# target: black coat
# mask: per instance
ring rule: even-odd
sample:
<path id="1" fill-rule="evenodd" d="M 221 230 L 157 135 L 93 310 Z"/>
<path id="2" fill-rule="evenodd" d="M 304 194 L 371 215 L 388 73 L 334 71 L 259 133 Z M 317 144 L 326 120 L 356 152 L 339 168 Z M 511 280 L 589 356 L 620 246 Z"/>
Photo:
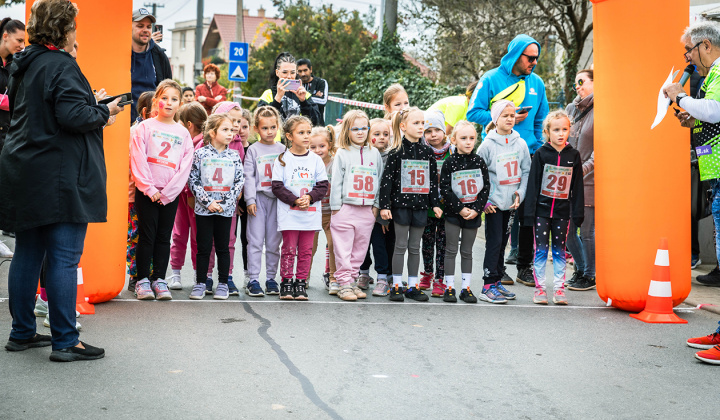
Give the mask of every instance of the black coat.
<path id="1" fill-rule="evenodd" d="M 445 209 L 444 215 L 447 221 L 457 226 L 469 229 L 480 228 L 482 221 L 481 215 L 488 200 L 490 189 L 490 182 L 488 169 L 484 159 L 475 153 L 465 154 L 454 153 L 445 160 L 441 170 L 440 181 L 440 187 L 441 195 L 444 201 Z M 452 175 L 454 172 L 478 169 L 481 171 L 483 186 L 478 192 L 474 201 L 462 203 L 452 189 Z M 477 211 L 479 215 L 475 218 L 467 221 L 458 214 L 465 207 Z"/>
<path id="2" fill-rule="evenodd" d="M 102 128 L 110 117 L 107 105 L 97 105 L 91 87 L 73 58 L 66 52 L 50 50 L 44 46 L 33 44 L 16 55 L 10 70 L 10 91 L 17 93 L 11 99 L 12 118 L 4 149 L 0 157 L 0 229 L 16 232 L 59 222 L 82 223 L 105 222 L 107 213 L 106 178 Z"/>
<path id="3" fill-rule="evenodd" d="M 418 142 L 411 142 L 403 137 L 402 144 L 398 149 L 389 154 L 383 173 L 380 189 L 379 203 L 380 209 L 389 210 L 393 208 L 403 208 L 413 210 L 427 210 L 441 205 L 438 190 L 437 163 L 431 148 Z M 401 193 L 401 169 L 403 160 L 423 160 L 429 162 L 429 190 L 427 194 Z"/>
<path id="4" fill-rule="evenodd" d="M 12 62 L 13 56 L 12 54 L 8 56 L 8 60 L 3 67 L 0 61 L 0 95 L 7 94 L 9 91 L 9 68 Z M 0 152 L 4 144 L 6 134 L 10 124 L 10 112 L 6 111 L 0 110 Z"/>
<path id="5" fill-rule="evenodd" d="M 535 217 L 540 217 L 560 219 L 572 219 L 576 226 L 581 226 L 584 219 L 584 196 L 582 162 L 579 152 L 567 143 L 561 152 L 557 152 L 548 141 L 547 142 L 535 152 L 533 157 L 524 204 L 524 226 L 534 226 Z M 543 176 L 546 165 L 572 168 L 572 175 L 570 184 L 550 181 L 559 191 L 568 196 L 564 198 L 554 198 L 541 194 Z"/>

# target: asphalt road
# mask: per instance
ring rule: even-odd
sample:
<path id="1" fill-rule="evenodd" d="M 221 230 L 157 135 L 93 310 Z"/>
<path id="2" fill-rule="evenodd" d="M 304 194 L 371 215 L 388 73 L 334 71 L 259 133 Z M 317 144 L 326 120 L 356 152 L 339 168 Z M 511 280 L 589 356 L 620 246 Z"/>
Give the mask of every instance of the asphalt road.
<path id="1" fill-rule="evenodd" d="M 618 309 L 606 308 L 595 292 L 568 292 L 570 307 L 533 305 L 531 287 L 509 286 L 519 297 L 506 305 L 447 303 L 433 297 L 429 303 L 394 303 L 369 296 L 366 301 L 343 302 L 320 287 L 323 262 L 319 255 L 313 267 L 309 302 L 280 302 L 277 297 L 251 298 L 243 294 L 225 301 L 188 301 L 193 269 L 183 269 L 184 291 L 173 291 L 175 300 L 168 302 L 138 302 L 125 290 L 116 300 L 96 306 L 97 315 L 82 316 L 82 340 L 107 349 L 103 360 L 62 364 L 48 361 L 50 348 L 33 349 L 19 353 L 0 352 L 0 419 L 54 418 L 131 419 L 199 418 L 228 419 L 414 419 L 477 418 L 510 419 L 618 419 L 711 418 L 720 407 L 714 385 L 720 368 L 698 362 L 684 342 L 688 337 L 708 334 L 717 327 L 717 316 L 687 307 L 676 308 L 689 325 L 656 325 L 640 323 Z M 7 334 L 10 328 L 6 281 L 0 285 L 0 330 Z M 483 240 L 476 241 L 474 272 L 481 273 Z M 9 264 L 0 264 L 0 276 L 6 279 Z M 48 333 L 39 319 L 38 331 Z M 239 251 L 236 264 L 242 267 Z"/>

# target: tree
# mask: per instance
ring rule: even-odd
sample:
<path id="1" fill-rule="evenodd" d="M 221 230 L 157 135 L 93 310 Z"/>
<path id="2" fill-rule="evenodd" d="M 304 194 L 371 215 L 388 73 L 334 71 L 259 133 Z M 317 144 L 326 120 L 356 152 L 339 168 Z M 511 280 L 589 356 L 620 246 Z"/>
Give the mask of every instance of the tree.
<path id="1" fill-rule="evenodd" d="M 350 12 L 344 9 L 334 10 L 332 6 L 325 5 L 315 8 L 306 0 L 299 0 L 295 2 L 274 2 L 286 24 L 282 25 L 270 23 L 266 25 L 258 36 L 264 37 L 268 41 L 260 48 L 251 50 L 249 66 L 249 82 L 243 85 L 243 91 L 257 97 L 268 88 L 269 75 L 276 57 L 280 52 L 287 51 L 293 54 L 296 59 L 307 58 L 312 61 L 314 75 L 327 80 L 330 91 L 344 91 L 346 87 L 354 78 L 352 69 L 369 51 L 372 40 L 371 35 L 364 25 L 363 20 L 357 11 Z"/>

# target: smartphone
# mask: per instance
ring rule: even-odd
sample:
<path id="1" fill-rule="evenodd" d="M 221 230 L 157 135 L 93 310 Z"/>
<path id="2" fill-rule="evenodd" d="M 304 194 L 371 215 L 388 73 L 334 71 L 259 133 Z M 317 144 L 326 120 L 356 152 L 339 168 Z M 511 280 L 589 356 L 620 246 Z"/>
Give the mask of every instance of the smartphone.
<path id="1" fill-rule="evenodd" d="M 286 88 L 286 90 L 292 91 L 296 91 L 302 85 L 301 81 L 296 79 L 292 80 L 285 79 L 289 81 L 289 83 Z"/>
<path id="2" fill-rule="evenodd" d="M 118 106 L 124 106 L 132 103 L 132 94 L 128 92 L 124 94 L 115 96 L 108 97 L 97 102 L 100 104 L 106 104 L 106 105 L 112 102 L 119 97 L 120 97 L 124 98 L 118 103 Z"/>
<path id="3" fill-rule="evenodd" d="M 675 115 L 678 115 L 680 112 L 681 111 L 677 108 L 673 107 Z"/>
<path id="4" fill-rule="evenodd" d="M 163 33 L 163 25 L 161 24 L 157 24 L 156 23 L 154 32 L 160 32 L 161 36 Z"/>
<path id="5" fill-rule="evenodd" d="M 516 113 L 519 114 L 524 114 L 528 112 L 532 109 L 532 106 L 527 106 L 525 107 L 521 107 L 516 110 Z"/>

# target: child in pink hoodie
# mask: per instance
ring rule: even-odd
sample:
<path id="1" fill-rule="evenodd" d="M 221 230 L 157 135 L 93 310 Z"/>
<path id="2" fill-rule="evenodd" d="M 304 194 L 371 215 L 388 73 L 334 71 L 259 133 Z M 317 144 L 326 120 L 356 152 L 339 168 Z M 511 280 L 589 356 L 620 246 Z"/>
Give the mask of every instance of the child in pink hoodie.
<path id="1" fill-rule="evenodd" d="M 140 300 L 152 299 L 165 300 L 173 299 L 164 280 L 169 260 L 170 250 L 170 241 L 180 194 L 187 184 L 193 156 L 193 144 L 189 131 L 181 124 L 176 122 L 174 118 L 180 106 L 181 88 L 177 83 L 171 80 L 164 80 L 158 85 L 153 98 L 153 108 L 157 110 L 157 115 L 140 123 L 133 133 L 130 150 L 132 175 L 136 185 L 135 204 L 138 216 L 139 239 L 136 253 L 137 275 L 138 280 L 135 289 L 135 297 Z"/>

